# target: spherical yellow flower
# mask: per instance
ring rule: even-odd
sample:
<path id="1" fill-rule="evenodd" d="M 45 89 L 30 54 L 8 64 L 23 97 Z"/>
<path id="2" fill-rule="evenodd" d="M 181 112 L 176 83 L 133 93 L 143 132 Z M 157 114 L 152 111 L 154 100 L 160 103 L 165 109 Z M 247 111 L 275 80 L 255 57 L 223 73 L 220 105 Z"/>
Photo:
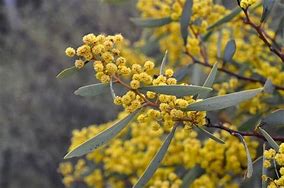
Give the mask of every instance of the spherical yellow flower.
<path id="1" fill-rule="evenodd" d="M 257 1 L 255 0 L 241 0 L 240 5 L 241 7 L 245 9 L 252 5 Z"/>
<path id="2" fill-rule="evenodd" d="M 94 61 L 93 66 L 95 71 L 98 72 L 102 72 L 104 70 L 104 66 L 102 62 L 100 61 Z"/>
<path id="3" fill-rule="evenodd" d="M 140 82 L 137 80 L 132 80 L 130 83 L 131 88 L 134 89 L 138 89 L 140 86 Z"/>
<path id="4" fill-rule="evenodd" d="M 146 61 L 144 64 L 144 69 L 147 71 L 152 70 L 155 66 L 155 64 L 151 61 Z"/>
<path id="5" fill-rule="evenodd" d="M 165 75 L 168 77 L 172 77 L 174 73 L 175 72 L 171 69 L 167 69 L 165 72 Z"/>
<path id="6" fill-rule="evenodd" d="M 96 41 L 96 36 L 92 33 L 88 34 L 83 37 L 83 42 L 86 44 L 91 45 L 95 43 Z"/>
<path id="7" fill-rule="evenodd" d="M 75 63 L 75 67 L 78 69 L 80 69 L 84 67 L 84 61 L 80 60 L 76 60 Z"/>
<path id="8" fill-rule="evenodd" d="M 264 168 L 268 168 L 271 167 L 271 164 L 269 160 L 265 160 L 263 164 Z"/>
<path id="9" fill-rule="evenodd" d="M 113 74 L 118 70 L 117 66 L 113 63 L 108 63 L 106 66 L 106 71 L 111 74 Z"/>
<path id="10" fill-rule="evenodd" d="M 68 57 L 73 57 L 76 53 L 75 49 L 71 47 L 67 47 L 69 48 L 66 48 L 65 53 Z"/>

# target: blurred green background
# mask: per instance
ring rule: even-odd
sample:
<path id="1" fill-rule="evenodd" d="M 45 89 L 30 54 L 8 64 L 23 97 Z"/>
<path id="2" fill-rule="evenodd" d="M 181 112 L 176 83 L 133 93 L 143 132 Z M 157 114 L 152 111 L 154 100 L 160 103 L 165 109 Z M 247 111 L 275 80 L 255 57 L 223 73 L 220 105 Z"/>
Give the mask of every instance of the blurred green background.
<path id="1" fill-rule="evenodd" d="M 57 172 L 57 167 L 66 153 L 70 140 L 72 129 L 81 128 L 92 123 L 100 123 L 115 118 L 118 109 L 113 107 L 109 96 L 94 98 L 82 98 L 74 95 L 73 91 L 83 85 L 94 83 L 94 75 L 84 72 L 69 79 L 57 80 L 56 75 L 64 68 L 72 66 L 73 61 L 64 56 L 65 47 L 72 46 L 76 47 L 80 44 L 83 35 L 91 32 L 112 34 L 121 33 L 127 38 L 133 40 L 140 34 L 136 27 L 129 21 L 129 17 L 135 16 L 135 1 L 130 1 L 117 5 L 104 3 L 100 0 L 0 0 L 0 87 L 0 188 L 56 188 L 63 187 L 60 176 Z"/>

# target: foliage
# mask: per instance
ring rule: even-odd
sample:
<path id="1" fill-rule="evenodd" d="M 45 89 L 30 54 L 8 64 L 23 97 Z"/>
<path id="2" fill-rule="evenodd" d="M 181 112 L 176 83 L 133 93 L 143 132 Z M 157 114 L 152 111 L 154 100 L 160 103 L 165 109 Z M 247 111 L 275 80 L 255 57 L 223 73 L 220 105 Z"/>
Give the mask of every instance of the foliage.
<path id="1" fill-rule="evenodd" d="M 75 61 L 72 73 L 80 72 L 92 62 L 95 76 L 101 83 L 79 88 L 75 93 L 84 96 L 97 95 L 105 91 L 108 84 L 115 104 L 121 106 L 124 110 L 114 125 L 110 126 L 112 122 L 99 126 L 93 126 L 74 132 L 70 149 L 65 158 L 80 156 L 88 153 L 85 160 L 80 159 L 74 168 L 70 162 L 62 163 L 59 169 L 64 176 L 63 181 L 67 187 L 83 181 L 89 187 L 181 187 L 240 187 L 244 183 L 240 178 L 245 172 L 247 178 L 265 182 L 269 181 L 268 187 L 284 187 L 283 174 L 283 143 L 279 146 L 277 141 L 284 142 L 284 137 L 271 135 L 263 129 L 267 126 L 277 124 L 283 125 L 282 113 L 284 74 L 283 70 L 284 52 L 277 42 L 279 38 L 264 20 L 269 20 L 269 14 L 274 4 L 264 1 L 262 10 L 259 2 L 252 0 L 237 1 L 238 7 L 231 12 L 223 6 L 210 0 L 172 0 L 166 1 L 138 0 L 137 6 L 141 16 L 131 20 L 138 25 L 145 28 L 145 33 L 135 45 L 132 53 L 141 53 L 154 37 L 159 51 L 166 51 L 164 57 L 155 56 L 151 59 L 146 55 L 141 58 L 124 54 L 124 50 L 128 48 L 122 35 L 87 34 L 83 38 L 83 44 L 76 48 L 68 47 L 64 53 Z M 257 152 L 260 142 L 257 138 L 267 141 L 271 148 L 271 156 L 264 151 L 263 168 L 271 167 L 269 159 L 274 161 L 274 172 L 271 176 L 266 173 L 261 177 L 253 175 L 253 160 L 260 156 Z M 184 73 L 180 80 L 176 79 L 175 69 L 193 64 L 203 66 Z M 251 131 L 251 125 L 241 126 L 247 119 L 260 115 L 264 117 L 252 126 L 256 129 Z M 201 80 L 205 80 L 202 86 L 189 84 L 198 77 Z M 70 71 L 64 70 L 59 77 L 70 76 Z M 248 130 L 247 132 L 238 130 L 238 126 Z M 195 178 L 189 179 L 186 174 L 192 174 Z M 212 68 L 209 74 L 207 67 Z M 210 93 L 214 88 L 215 92 Z"/>

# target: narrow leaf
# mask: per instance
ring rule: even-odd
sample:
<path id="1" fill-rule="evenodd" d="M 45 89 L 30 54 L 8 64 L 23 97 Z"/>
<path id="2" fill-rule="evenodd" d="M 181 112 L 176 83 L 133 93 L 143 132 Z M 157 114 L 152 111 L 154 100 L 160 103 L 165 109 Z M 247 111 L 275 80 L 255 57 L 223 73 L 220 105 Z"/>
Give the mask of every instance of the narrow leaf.
<path id="1" fill-rule="evenodd" d="M 110 89 L 113 100 L 114 98 L 115 100 L 116 96 L 113 86 L 113 82 L 111 78 L 110 85 Z"/>
<path id="2" fill-rule="evenodd" d="M 264 22 L 268 17 L 272 9 L 275 2 L 275 0 L 263 0 L 263 10 L 261 18 L 261 22 Z"/>
<path id="3" fill-rule="evenodd" d="M 238 128 L 239 131 L 243 131 L 254 130 L 254 129 L 258 123 L 261 117 L 261 115 L 259 114 L 257 115 L 255 115 L 250 118 L 247 120 L 239 127 Z"/>
<path id="4" fill-rule="evenodd" d="M 276 161 L 277 160 L 273 159 L 273 163 L 274 169 L 277 179 L 281 178 L 280 177 L 279 173 L 278 172 Z"/>
<path id="5" fill-rule="evenodd" d="M 180 20 L 180 27 L 181 33 L 184 43 L 185 46 L 187 43 L 187 39 L 189 32 L 188 33 L 188 28 L 190 21 L 192 13 L 193 1 L 194 0 L 186 0 L 186 1 L 183 8 Z"/>
<path id="6" fill-rule="evenodd" d="M 284 109 L 280 109 L 278 110 L 277 110 L 268 115 L 264 118 L 263 118 L 262 122 L 263 122 L 269 125 L 270 126 L 284 125 Z"/>
<path id="7" fill-rule="evenodd" d="M 253 165 L 255 165 L 260 162 L 262 162 L 263 158 L 263 156 L 259 156 L 258 158 L 253 161 Z"/>
<path id="8" fill-rule="evenodd" d="M 189 72 L 189 66 L 185 66 L 187 67 L 183 67 L 179 69 L 176 71 L 175 70 L 174 77 L 174 79 L 175 77 L 177 81 L 180 81 L 184 79 L 185 77 Z M 191 63 L 190 65 L 192 65 Z"/>
<path id="9" fill-rule="evenodd" d="M 280 21 L 278 25 L 278 27 L 275 33 L 275 36 L 279 35 L 283 37 L 284 33 L 284 16 L 283 16 Z"/>
<path id="10" fill-rule="evenodd" d="M 201 85 L 201 82 L 200 84 L 202 77 L 202 69 L 201 65 L 197 64 L 193 64 L 192 72 L 191 77 L 191 84 L 196 85 Z"/>
<path id="11" fill-rule="evenodd" d="M 235 40 L 231 39 L 233 40 L 228 41 L 228 43 L 226 45 L 224 53 L 224 59 L 226 62 L 231 61 L 231 60 L 233 57 L 236 51 L 236 45 Z"/>
<path id="12" fill-rule="evenodd" d="M 166 18 L 150 19 L 133 18 L 129 19 L 136 25 L 142 27 L 157 27 L 165 25 L 171 23 L 172 21 L 170 17 L 164 17 Z"/>
<path id="13" fill-rule="evenodd" d="M 207 41 L 211 36 L 213 33 L 212 29 L 211 31 L 209 31 L 205 34 L 201 36 L 201 40 L 204 42 L 208 42 Z"/>
<path id="14" fill-rule="evenodd" d="M 259 129 L 261 133 L 265 138 L 272 148 L 274 148 L 277 152 L 279 150 L 279 146 L 273 139 L 265 130 L 260 127 L 257 128 Z"/>
<path id="15" fill-rule="evenodd" d="M 148 86 L 142 87 L 139 89 L 146 91 L 151 91 L 162 94 L 171 95 L 175 95 L 179 97 L 183 96 L 194 95 L 201 93 L 208 92 L 212 90 L 211 88 L 199 86 L 191 85 L 163 85 L 159 86 Z"/>
<path id="16" fill-rule="evenodd" d="M 107 84 L 97 83 L 99 84 L 94 84 L 81 87 L 77 89 L 74 93 L 75 94 L 81 96 L 87 97 L 96 96 L 101 94 L 107 91 L 109 91 L 109 85 Z"/>
<path id="17" fill-rule="evenodd" d="M 161 64 L 160 69 L 160 75 L 163 75 L 164 74 L 164 70 L 165 66 L 167 63 L 167 57 L 168 51 L 166 50 Z"/>
<path id="18" fill-rule="evenodd" d="M 205 171 L 201 168 L 202 167 L 197 166 L 193 167 L 191 170 L 190 169 L 184 177 L 182 181 L 182 183 L 181 188 L 186 188 L 190 187 L 190 186 L 194 181 L 196 179 L 202 175 Z"/>
<path id="19" fill-rule="evenodd" d="M 77 72 L 78 72 L 78 69 L 74 66 L 66 69 L 65 69 L 59 73 L 59 74 L 55 77 L 60 79 L 65 78 L 72 75 Z"/>
<path id="20" fill-rule="evenodd" d="M 211 111 L 218 110 L 237 105 L 238 104 L 255 96 L 264 90 L 262 89 L 264 88 L 258 88 L 260 89 L 244 90 L 246 91 L 237 92 L 221 96 L 217 96 L 209 98 L 203 100 L 189 105 L 186 109 L 186 110 L 197 111 Z"/>
<path id="21" fill-rule="evenodd" d="M 264 163 L 266 159 L 264 155 L 265 147 L 265 142 L 263 145 L 263 153 L 262 168 L 262 176 L 267 176 L 268 174 L 268 169 L 264 167 Z M 267 188 L 267 183 L 263 178 L 262 181 L 262 188 Z"/>
<path id="22" fill-rule="evenodd" d="M 275 87 L 272 83 L 270 79 L 267 79 L 264 85 L 264 92 L 270 94 L 272 94 L 274 92 L 275 88 Z"/>
<path id="23" fill-rule="evenodd" d="M 137 183 L 132 187 L 134 188 L 144 188 L 148 182 L 154 174 L 156 170 L 157 170 L 165 155 L 172 140 L 173 139 L 176 128 L 176 125 L 168 135 L 159 150 L 151 161 L 147 168 L 146 169 L 143 174 L 139 179 Z"/>
<path id="24" fill-rule="evenodd" d="M 239 138 L 243 144 L 245 148 L 247 156 L 247 175 L 246 173 L 247 178 L 250 178 L 252 176 L 253 170 L 253 164 L 251 156 L 246 142 L 242 135 L 241 135 L 237 133 L 235 135 L 239 137 Z"/>
<path id="25" fill-rule="evenodd" d="M 218 67 L 218 63 L 219 62 L 215 63 L 210 72 L 208 76 L 203 85 L 203 87 L 207 87 L 211 88 L 215 80 L 216 74 L 217 76 Z M 199 94 L 198 98 L 206 98 L 208 94 L 209 93 L 205 93 L 203 94 Z"/>
<path id="26" fill-rule="evenodd" d="M 204 129 L 198 126 L 196 126 L 200 131 L 213 140 L 221 144 L 225 144 L 225 143 L 222 139 L 218 138 L 211 133 Z"/>
<path id="27" fill-rule="evenodd" d="M 216 27 L 221 26 L 221 25 L 230 21 L 234 18 L 240 13 L 242 9 L 239 7 L 237 7 L 234 9 L 228 14 L 213 24 L 206 29 L 209 30 L 210 30 Z"/>
<path id="28" fill-rule="evenodd" d="M 90 139 L 85 142 L 77 147 L 73 150 L 68 153 L 64 158 L 65 159 L 81 156 L 90 152 L 94 150 L 103 145 L 109 141 L 114 137 L 119 134 L 134 117 L 139 113 L 141 109 L 139 109 L 134 112 L 128 115 L 128 116 L 114 124 L 114 125 L 102 132 Z"/>

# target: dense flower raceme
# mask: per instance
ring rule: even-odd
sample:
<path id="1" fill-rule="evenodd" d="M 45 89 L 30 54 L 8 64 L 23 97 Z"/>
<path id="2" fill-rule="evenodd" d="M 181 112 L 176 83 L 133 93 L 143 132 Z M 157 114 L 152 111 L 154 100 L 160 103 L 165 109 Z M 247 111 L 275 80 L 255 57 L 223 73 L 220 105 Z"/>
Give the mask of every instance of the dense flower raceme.
<path id="1" fill-rule="evenodd" d="M 268 182 L 268 188 L 273 188 L 284 187 L 284 144 L 283 142 L 280 146 L 279 151 L 275 151 L 275 149 L 271 149 L 267 150 L 264 151 L 264 156 L 265 160 L 263 165 L 264 165 L 265 168 L 273 168 L 273 165 L 275 161 L 278 166 L 279 164 L 279 177 L 275 179 L 267 176 L 265 174 L 263 177 L 264 180 Z"/>
<path id="2" fill-rule="evenodd" d="M 161 165 L 147 186 L 153 188 L 159 187 L 168 188 L 180 187 L 183 178 L 188 171 L 196 166 L 200 166 L 204 170 L 191 186 L 193 188 L 205 187 L 211 188 L 219 186 L 230 187 L 239 187 L 233 180 L 238 175 L 242 175 L 247 164 L 246 153 L 243 144 L 236 138 L 223 131 L 215 133 L 215 136 L 222 138 L 227 144 L 221 145 L 212 140 L 203 140 L 199 138 L 197 132 L 192 130 L 178 129 L 166 156 Z M 69 162 L 62 163 L 59 168 L 60 173 L 64 176 L 63 181 L 66 186 L 82 182 L 90 187 L 104 187 L 109 184 L 112 187 L 124 188 L 134 184 L 147 166 L 162 143 L 164 133 L 163 129 L 153 130 L 152 127 L 155 127 L 155 121 L 142 122 L 135 121 L 130 124 L 130 128 L 121 133 L 118 137 L 114 139 L 107 146 L 88 154 L 85 159 L 79 159 L 75 165 Z M 94 125 L 80 130 L 74 130 L 70 150 L 74 148 L 112 124 L 112 122 L 98 126 Z M 257 142 L 247 139 L 248 146 L 253 159 L 256 155 Z M 122 118 L 127 113 L 121 113 L 118 118 Z M 226 126 L 234 128 L 231 124 Z"/>
<path id="3" fill-rule="evenodd" d="M 184 64 L 193 63 L 192 59 L 188 55 L 192 56 L 206 64 L 207 63 L 212 64 L 222 59 L 223 50 L 230 39 L 234 39 L 237 47 L 235 55 L 233 59 L 233 63 L 225 63 L 222 67 L 232 72 L 238 72 L 241 68 L 243 71 L 241 74 L 247 77 L 251 77 L 254 75 L 271 80 L 276 85 L 284 85 L 284 73 L 281 67 L 281 62 L 276 56 L 272 55 L 269 48 L 267 48 L 250 26 L 243 23 L 245 15 L 242 13 L 231 21 L 225 24 L 210 34 L 206 41 L 202 38 L 209 33 L 207 28 L 225 15 L 231 12 L 220 4 L 214 4 L 213 0 L 194 0 L 193 3 L 191 22 L 189 29 L 190 34 L 188 37 L 186 46 L 184 47 L 182 39 L 180 35 L 180 24 L 178 21 L 181 15 L 185 0 L 160 0 L 154 1 L 150 0 L 138 0 L 137 7 L 141 13 L 141 17 L 146 19 L 170 17 L 173 21 L 166 25 L 154 28 L 153 33 L 159 40 L 159 46 L 162 51 L 168 50 L 170 62 L 174 65 L 177 64 Z M 220 94 L 225 94 L 230 91 L 242 87 L 249 88 L 258 87 L 259 83 L 249 83 L 238 80 L 238 84 L 235 78 L 229 79 L 214 85 Z M 269 96 L 263 95 L 251 101 L 245 102 L 246 108 L 240 108 L 242 112 L 247 112 L 251 114 L 256 114 L 264 112 L 268 110 L 269 106 L 263 102 Z M 262 8 L 255 8 L 251 10 L 250 19 L 258 23 L 261 16 Z M 239 2 L 243 8 L 249 8 L 256 4 L 260 0 L 243 0 Z M 275 34 L 266 24 L 262 24 L 263 28 L 268 36 L 274 36 Z M 137 42 L 137 46 L 141 46 L 146 45 L 148 39 L 143 38 Z M 279 92 L 283 95 L 283 91 Z"/>
<path id="4" fill-rule="evenodd" d="M 96 73 L 96 78 L 100 80 L 103 83 L 108 83 L 112 80 L 121 84 L 130 90 L 122 96 L 116 96 L 114 99 L 114 103 L 118 105 L 122 105 L 128 113 L 133 112 L 145 104 L 154 107 L 147 110 L 145 114 L 139 116 L 138 118 L 139 122 L 152 121 L 158 122 L 152 127 L 157 131 L 160 127 L 159 121 L 162 123 L 164 129 L 170 130 L 176 122 L 185 119 L 184 124 L 186 129 L 190 129 L 192 125 L 201 126 L 206 123 L 206 112 L 186 111 L 183 110 L 190 104 L 196 101 L 192 96 L 187 96 L 180 98 L 173 95 L 156 94 L 155 92 L 148 91 L 145 95 L 137 90 L 143 85 L 177 85 L 177 80 L 173 77 L 174 71 L 171 69 L 166 69 L 164 74 L 155 77 L 154 72 L 155 65 L 153 61 L 148 60 L 143 63 L 129 63 L 125 57 L 121 56 L 119 46 L 123 41 L 123 37 L 120 35 L 109 36 L 89 34 L 83 37 L 84 44 L 76 49 L 76 54 L 79 59 L 75 60 L 75 67 L 81 69 L 85 63 L 90 61 L 93 62 L 93 66 Z M 66 55 L 70 57 L 75 56 L 75 49 L 68 47 L 66 50 Z M 130 78 L 129 84 L 122 81 L 121 78 Z"/>

